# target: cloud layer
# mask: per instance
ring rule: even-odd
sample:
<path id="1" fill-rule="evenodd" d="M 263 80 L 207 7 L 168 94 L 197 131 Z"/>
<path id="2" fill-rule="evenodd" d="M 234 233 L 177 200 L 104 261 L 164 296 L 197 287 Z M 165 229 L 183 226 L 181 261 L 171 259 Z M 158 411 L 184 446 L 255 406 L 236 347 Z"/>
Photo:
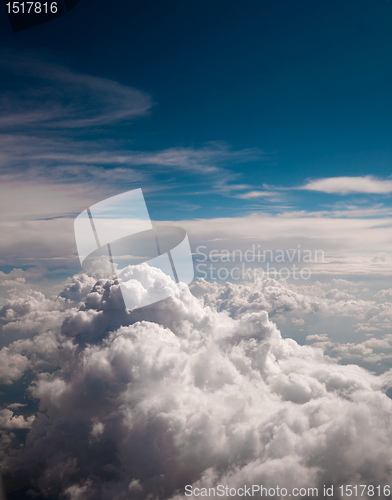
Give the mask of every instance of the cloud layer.
<path id="1" fill-rule="evenodd" d="M 14 421 L 30 427 L 24 448 L 9 448 L 4 463 L 10 475 L 28 474 L 33 488 L 52 498 L 119 500 L 129 498 L 176 498 L 183 495 L 186 483 L 197 486 L 260 484 L 273 487 L 320 487 L 324 484 L 385 484 L 391 481 L 391 460 L 392 432 L 390 424 L 392 401 L 381 390 L 391 383 L 390 371 L 378 377 L 356 365 L 342 366 L 325 357 L 321 349 L 300 345 L 290 338 L 284 339 L 266 311 L 275 298 L 263 292 L 265 302 L 257 299 L 237 285 L 232 285 L 226 294 L 232 298 L 223 306 L 223 290 L 204 289 L 210 298 L 208 306 L 184 288 L 171 298 L 130 313 L 125 310 L 117 282 L 101 279 L 93 286 L 90 279 L 81 275 L 69 282 L 60 297 L 53 297 L 50 303 L 35 299 L 35 307 L 14 306 L 20 313 L 20 321 L 31 325 L 32 309 L 52 312 L 54 320 L 17 349 L 19 340 L 7 346 L 6 357 L 11 351 L 27 357 L 37 375 L 28 391 L 39 403 L 39 412 L 20 421 L 7 410 L 3 416 L 6 428 Z M 49 348 L 48 331 L 57 346 L 51 357 L 59 364 L 56 372 L 48 366 L 44 346 Z M 11 325 L 16 317 L 9 312 Z"/>
<path id="2" fill-rule="evenodd" d="M 235 319 L 249 312 L 263 310 L 267 311 L 270 317 L 280 328 L 284 336 L 294 338 L 302 343 L 308 343 L 323 350 L 328 356 L 344 363 L 355 363 L 378 372 L 384 372 L 392 367 L 392 302 L 390 289 L 382 289 L 377 292 L 368 289 L 369 282 L 354 282 L 342 279 L 298 285 L 288 284 L 283 280 L 268 279 L 263 281 L 261 279 L 254 282 L 247 282 L 237 285 L 229 283 L 209 283 L 203 280 L 197 281 L 191 288 L 193 293 L 202 300 L 203 304 L 219 311 L 226 311 Z"/>

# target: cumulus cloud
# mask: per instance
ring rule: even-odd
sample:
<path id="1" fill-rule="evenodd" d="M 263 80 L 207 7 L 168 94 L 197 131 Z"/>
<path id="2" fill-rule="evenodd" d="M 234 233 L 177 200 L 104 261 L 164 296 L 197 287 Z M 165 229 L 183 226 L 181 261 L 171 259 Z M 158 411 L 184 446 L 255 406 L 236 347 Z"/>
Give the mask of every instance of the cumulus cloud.
<path id="1" fill-rule="evenodd" d="M 26 288 L 20 290 L 12 289 L 9 298 L 0 300 L 0 329 L 3 346 L 0 350 L 0 383 L 9 384 L 20 379 L 27 369 L 38 371 L 54 370 L 59 364 L 59 354 L 58 349 L 61 342 L 61 326 L 71 311 L 77 311 L 83 301 L 90 292 L 96 280 L 85 275 L 76 275 L 65 283 L 63 290 L 60 294 L 46 298 L 43 293 Z M 10 275 L 18 277 L 18 270 Z"/>
<path id="2" fill-rule="evenodd" d="M 238 318 L 250 311 L 265 310 L 286 336 L 295 338 L 302 342 L 306 341 L 324 350 L 325 354 L 341 362 L 351 362 L 379 372 L 387 371 L 392 365 L 392 346 L 389 339 L 392 326 L 392 303 L 387 289 L 375 293 L 370 291 L 363 282 L 356 282 L 340 279 L 306 285 L 293 285 L 281 280 L 268 279 L 263 281 L 245 282 L 239 285 L 228 283 L 210 283 L 200 279 L 191 287 L 193 292 L 203 303 L 219 311 L 226 311 L 234 318 Z M 378 337 L 369 339 L 369 335 Z"/>
<path id="3" fill-rule="evenodd" d="M 19 294 L 12 294 L 11 297 L 2 301 L 0 313 L 0 320 L 1 330 L 8 338 L 24 336 L 38 332 L 44 332 L 57 327 L 61 324 L 65 311 L 72 305 L 64 298 L 55 296 L 47 299 L 43 293 L 27 289 Z"/>
<path id="4" fill-rule="evenodd" d="M 255 290 L 247 291 L 239 285 L 230 285 L 224 290 L 217 284 L 197 283 L 199 299 L 185 287 L 177 290 L 175 295 L 158 303 L 129 312 L 125 310 L 117 281 L 100 279 L 79 305 L 69 309 L 57 337 L 59 345 L 59 370 L 39 372 L 29 390 L 40 406 L 22 449 L 12 449 L 7 458 L 9 476 L 29 475 L 33 490 L 52 498 L 119 500 L 128 498 L 180 498 L 186 485 L 213 487 L 219 484 L 238 487 L 248 484 L 287 487 L 320 487 L 324 484 L 385 484 L 391 481 L 391 461 L 392 431 L 389 423 L 392 401 L 383 391 L 392 381 L 391 372 L 377 376 L 356 365 L 339 365 L 317 348 L 300 344 L 289 338 L 284 339 L 268 315 L 271 300 L 277 312 L 299 304 L 309 311 L 322 305 L 294 294 L 279 298 L 276 289 L 254 296 Z"/>
<path id="5" fill-rule="evenodd" d="M 22 429 L 31 428 L 32 423 L 36 417 L 31 416 L 26 419 L 21 415 L 15 417 L 13 411 L 8 409 L 4 409 L 0 411 L 0 429 Z"/>
<path id="6" fill-rule="evenodd" d="M 391 298 L 392 300 L 392 288 L 388 289 L 384 289 L 377 292 L 375 296 L 377 298 L 387 299 Z"/>
<path id="7" fill-rule="evenodd" d="M 15 272 L 12 272 L 7 275 L 7 274 L 0 271 L 0 286 L 5 287 L 13 286 L 22 285 L 25 283 L 25 278 L 21 276 L 15 276 Z"/>
<path id="8" fill-rule="evenodd" d="M 192 287 L 193 294 L 202 299 L 204 304 L 211 306 L 218 310 L 226 310 L 235 318 L 248 311 L 264 309 L 274 318 L 279 314 L 291 315 L 295 318 L 304 318 L 317 314 L 325 314 L 362 320 L 361 324 L 376 327 L 381 329 L 390 329 L 392 325 L 392 304 L 389 300 L 389 290 L 382 290 L 372 295 L 362 282 L 355 283 L 347 280 L 337 279 L 323 282 L 317 281 L 313 284 L 301 285 L 288 284 L 283 280 L 268 279 L 245 282 L 239 284 L 210 282 L 200 279 Z"/>
<path id="9" fill-rule="evenodd" d="M 18 380 L 29 366 L 29 361 L 27 357 L 13 351 L 4 346 L 0 351 L 0 383 L 5 384 L 11 384 L 14 380 Z"/>
<path id="10" fill-rule="evenodd" d="M 387 194 L 392 192 L 392 181 L 379 179 L 369 175 L 370 176 L 358 177 L 337 177 L 327 178 L 311 181 L 300 188 L 304 190 L 319 191 L 327 193 L 336 193 L 341 194 L 356 193 L 379 194 Z"/>

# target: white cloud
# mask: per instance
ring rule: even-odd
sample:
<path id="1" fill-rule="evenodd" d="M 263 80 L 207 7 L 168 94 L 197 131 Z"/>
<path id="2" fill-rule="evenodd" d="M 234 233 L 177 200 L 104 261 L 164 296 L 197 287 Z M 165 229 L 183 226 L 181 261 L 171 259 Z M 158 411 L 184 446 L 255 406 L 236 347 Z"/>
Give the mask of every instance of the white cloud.
<path id="1" fill-rule="evenodd" d="M 0 351 L 0 383 L 5 384 L 12 384 L 13 380 L 18 380 L 23 374 L 29 365 L 29 361 L 27 357 L 22 355 L 18 353 L 14 353 L 7 348 L 8 347 L 3 347 Z"/>
<path id="2" fill-rule="evenodd" d="M 56 139 L 41 138 L 15 134 L 3 134 L 0 138 L 2 172 L 1 177 L 1 207 L 7 221 L 18 219 L 26 220 L 73 216 L 86 207 L 112 195 L 138 187 L 143 183 L 145 192 L 151 193 L 160 191 L 161 203 L 179 187 L 178 181 L 171 181 L 170 186 L 157 180 L 157 174 L 170 175 L 174 172 L 182 174 L 181 186 L 226 195 L 244 187 L 232 183 L 239 176 L 228 170 L 230 166 L 246 161 L 253 161 L 262 157 L 263 153 L 257 149 L 231 150 L 226 144 L 210 143 L 200 148 L 171 148 L 151 152 L 133 151 L 127 148 L 127 144 L 114 144 L 110 141 L 72 141 L 68 137 L 56 136 Z M 188 200 L 189 209 L 198 208 Z M 154 166 L 154 174 L 144 167 Z M 176 201 L 170 200 L 171 208 Z"/>
<path id="3" fill-rule="evenodd" d="M 82 484 L 76 484 L 69 487 L 65 490 L 65 494 L 66 494 L 68 499 L 71 500 L 82 500 L 84 497 L 84 493 L 89 490 L 90 487 L 91 489 L 91 481 L 87 481 Z"/>
<path id="4" fill-rule="evenodd" d="M 239 318 L 251 311 L 267 310 L 273 321 L 277 323 L 286 336 L 297 338 L 304 342 L 305 331 L 307 342 L 322 349 L 326 355 L 341 362 L 352 362 L 382 373 L 392 367 L 392 346 L 389 333 L 392 328 L 392 302 L 381 293 L 372 293 L 364 287 L 364 283 L 356 283 L 342 279 L 308 285 L 297 286 L 270 279 L 265 281 L 245 282 L 240 285 L 211 283 L 201 280 L 193 284 L 191 288 L 193 293 L 202 300 L 203 304 L 219 311 L 227 311 L 234 318 Z M 366 339 L 369 334 L 372 338 Z"/>
<path id="5" fill-rule="evenodd" d="M 254 214 L 245 217 L 227 218 L 217 218 L 205 220 L 181 221 L 182 226 L 189 228 L 194 239 L 205 241 L 218 237 L 226 239 L 230 238 L 251 245 L 255 242 L 269 242 L 285 238 L 293 249 L 304 240 L 312 240 L 326 249 L 336 248 L 357 249 L 359 241 L 361 241 L 361 250 L 366 251 L 371 249 L 375 251 L 384 249 L 390 251 L 390 239 L 388 239 L 392 222 L 390 218 L 370 219 L 346 219 L 306 216 L 299 217 L 288 214 L 280 214 L 276 216 L 265 214 Z M 297 245 L 293 244 L 297 240 Z"/>
<path id="6" fill-rule="evenodd" d="M 299 189 L 323 192 L 328 193 L 336 193 L 341 194 L 356 193 L 379 194 L 387 194 L 392 192 L 392 180 L 381 180 L 369 175 L 370 176 L 358 177 L 333 177 L 310 181 Z"/>
<path id="7" fill-rule="evenodd" d="M 250 191 L 246 193 L 236 195 L 237 198 L 242 199 L 250 199 L 262 197 L 276 197 L 278 196 L 276 192 L 260 191 L 254 190 L 256 191 Z"/>
<path id="8" fill-rule="evenodd" d="M 388 256 L 387 254 L 383 252 L 380 252 L 376 254 L 372 260 L 372 262 L 377 263 L 382 263 L 387 262 Z"/>
<path id="9" fill-rule="evenodd" d="M 48 299 L 40 292 L 24 289 L 20 293 L 16 292 L 12 293 L 10 298 L 4 299 L 0 302 L 1 306 L 0 315 L 3 320 L 4 325 L 1 330 L 9 339 L 13 339 L 13 333 L 19 338 L 28 334 L 41 333 L 58 328 L 61 324 L 68 309 L 76 305 L 70 301 L 68 301 L 63 297 L 53 296 Z"/>
<path id="10" fill-rule="evenodd" d="M 26 419 L 21 415 L 18 416 L 14 415 L 13 411 L 8 409 L 0 410 L 0 429 L 8 429 L 6 430 L 15 429 L 21 429 L 30 428 L 35 418 L 34 416 L 31 416 Z"/>
<path id="11" fill-rule="evenodd" d="M 376 298 L 387 299 L 392 299 L 392 288 L 389 289 L 379 290 L 375 296 Z"/>
<path id="12" fill-rule="evenodd" d="M 343 366 L 333 362 L 318 349 L 297 344 L 293 339 L 283 338 L 264 309 L 273 309 L 280 314 L 289 309 L 315 314 L 326 305 L 327 312 L 367 316 L 365 301 L 348 297 L 326 296 L 329 290 L 347 290 L 350 282 L 337 280 L 327 285 L 310 285 L 307 296 L 271 280 L 261 291 L 251 285 L 224 285 L 199 283 L 200 293 L 209 296 L 209 304 L 205 305 L 185 288 L 167 300 L 131 312 L 124 311 L 118 284 L 110 280 L 99 280 L 78 310 L 72 307 L 61 325 L 59 370 L 39 374 L 31 387 L 31 394 L 39 399 L 40 407 L 25 445 L 8 456 L 9 472 L 15 474 L 19 467 L 29 472 L 39 490 L 58 497 L 62 494 L 85 500 L 126 498 L 130 491 L 135 498 L 157 497 L 180 498 L 186 484 L 211 487 L 221 484 L 237 487 L 249 484 L 288 487 L 320 487 L 324 484 L 383 484 L 391 481 L 391 457 L 392 435 L 390 424 L 392 400 L 379 390 L 392 382 L 391 372 L 377 376 L 355 365 Z M 367 355 L 391 340 L 386 337 L 381 343 L 371 339 L 363 345 L 341 347 L 349 356 Z M 87 287 L 87 279 L 80 278 L 64 292 L 79 295 L 79 290 Z M 315 336 L 308 340 L 327 344 L 325 335 Z M 352 285 L 351 294 L 364 285 Z"/>
<path id="13" fill-rule="evenodd" d="M 99 439 L 99 437 L 103 434 L 105 426 L 104 425 L 102 422 L 97 421 L 93 423 L 92 429 L 90 434 L 93 439 Z"/>
<path id="14" fill-rule="evenodd" d="M 249 216 L 190 220 L 182 220 L 179 225 L 187 230 L 193 251 L 200 245 L 206 245 L 205 253 L 213 249 L 222 250 L 240 250 L 244 252 L 252 249 L 254 245 L 262 251 L 266 249 L 280 249 L 287 250 L 298 249 L 324 252 L 324 261 L 314 262 L 309 265 L 313 274 L 356 275 L 378 275 L 383 276 L 392 274 L 392 251 L 390 235 L 391 227 L 391 219 L 387 217 L 373 219 L 320 217 L 312 216 L 291 216 L 284 214 L 273 216 L 266 214 L 254 214 Z M 77 261 L 73 224 L 73 218 L 60 218 L 58 219 L 26 221 L 16 220 L 0 223 L 2 234 L 0 248 L 2 256 L 2 263 L 15 265 L 44 263 L 48 267 L 53 259 L 62 259 L 61 263 L 74 271 Z M 160 221 L 159 225 L 173 225 L 173 221 Z M 250 267 L 259 267 L 257 262 Z"/>
<path id="15" fill-rule="evenodd" d="M 67 317 L 75 311 L 91 291 L 97 280 L 84 275 L 76 275 L 65 283 L 62 293 L 47 298 L 40 292 L 34 291 L 26 287 L 20 290 L 15 289 L 11 290 L 10 298 L 0 299 L 0 321 L 3 346 L 0 350 L 0 383 L 9 384 L 21 378 L 28 368 L 36 372 L 55 370 L 58 366 L 60 357 L 59 348 L 61 344 L 64 353 L 67 346 L 61 334 L 61 327 Z M 23 272 L 18 268 L 9 273 L 13 276 L 18 276 Z"/>
<path id="16" fill-rule="evenodd" d="M 308 316 L 316 314 L 332 313 L 338 316 L 350 316 L 356 319 L 362 319 L 366 318 L 371 322 L 382 310 L 389 310 L 389 304 L 376 304 L 374 300 L 367 301 L 332 287 L 338 286 L 337 279 L 323 285 L 317 281 L 315 285 L 304 286 L 287 285 L 284 280 L 278 281 L 271 279 L 252 282 L 245 282 L 238 285 L 231 283 L 209 283 L 201 279 L 191 286 L 192 292 L 203 301 L 204 305 L 212 307 L 219 311 L 228 311 L 232 317 L 237 318 L 250 311 L 266 310 L 273 317 L 277 314 L 295 314 L 303 319 Z M 347 280 L 344 284 L 346 289 L 350 284 Z"/>
<path id="17" fill-rule="evenodd" d="M 387 275 L 392 274 L 391 241 L 390 237 L 391 225 L 391 218 L 368 219 L 354 218 L 337 218 L 325 216 L 298 216 L 284 213 L 274 216 L 266 214 L 255 214 L 244 217 L 185 220 L 181 221 L 181 226 L 186 229 L 195 250 L 202 244 L 202 252 L 207 254 L 213 249 L 220 253 L 224 250 L 231 252 L 235 250 L 252 252 L 255 247 L 255 261 L 247 267 L 265 267 L 262 262 L 257 260 L 257 252 L 265 250 L 297 250 L 314 252 L 319 249 L 324 255 L 324 262 L 321 257 L 310 265 L 313 275 L 322 274 L 330 274 L 343 275 L 347 274 L 368 275 L 372 274 Z M 202 262 L 200 255 L 195 255 L 196 264 Z M 383 254 L 382 259 L 374 257 L 378 254 Z"/>

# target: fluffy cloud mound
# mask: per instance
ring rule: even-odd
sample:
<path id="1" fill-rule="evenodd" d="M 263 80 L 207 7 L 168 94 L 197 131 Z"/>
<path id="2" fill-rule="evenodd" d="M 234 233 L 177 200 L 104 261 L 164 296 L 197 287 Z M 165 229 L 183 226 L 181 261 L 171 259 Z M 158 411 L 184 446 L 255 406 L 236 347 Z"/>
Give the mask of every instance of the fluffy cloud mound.
<path id="1" fill-rule="evenodd" d="M 62 299 L 70 301 L 61 326 L 54 334 L 59 369 L 53 372 L 42 361 L 29 391 L 39 402 L 39 411 L 33 420 L 13 417 L 8 409 L 0 421 L 31 427 L 23 448 L 11 448 L 6 461 L 7 475 L 29 477 L 34 491 L 50 499 L 117 500 L 132 498 L 172 498 L 183 496 L 185 485 L 212 487 L 221 484 L 237 488 L 247 484 L 262 484 L 268 487 L 320 487 L 324 484 L 392 484 L 392 429 L 390 423 L 392 401 L 381 391 L 391 379 L 390 372 L 378 377 L 356 365 L 342 366 L 325 357 L 321 349 L 298 345 L 293 339 L 284 339 L 261 306 L 246 308 L 241 297 L 243 291 L 239 285 L 230 285 L 230 294 L 242 304 L 241 314 L 230 316 L 225 308 L 205 305 L 185 288 L 166 300 L 131 312 L 125 310 L 117 281 L 99 280 L 87 294 L 78 292 L 88 280 L 80 277 L 62 293 Z M 36 339 L 29 347 L 29 352 L 40 345 Z M 147 282 L 151 285 L 155 270 L 151 270 Z M 42 356 L 42 346 L 36 350 Z M 53 300 L 53 307 L 61 307 Z"/>
<path id="2" fill-rule="evenodd" d="M 12 287 L 8 299 L 1 299 L 0 306 L 0 332 L 3 346 L 0 350 L 0 384 L 11 384 L 21 378 L 27 369 L 43 371 L 56 369 L 59 362 L 58 356 L 59 348 L 64 342 L 60 332 L 61 326 L 72 310 L 77 311 L 95 284 L 95 280 L 85 275 L 77 275 L 66 283 L 61 294 L 47 299 L 41 292 L 33 291 L 25 287 L 18 291 Z"/>
<path id="3" fill-rule="evenodd" d="M 22 429 L 31 427 L 31 425 L 35 418 L 34 416 L 28 417 L 26 421 L 22 415 L 14 416 L 13 411 L 8 409 L 0 410 L 0 429 Z"/>
<path id="4" fill-rule="evenodd" d="M 373 292 L 362 282 L 355 283 L 341 279 L 334 279 L 328 282 L 298 286 L 274 279 L 260 280 L 240 284 L 208 282 L 201 279 L 191 286 L 193 294 L 200 298 L 203 304 L 219 311 L 226 311 L 236 320 L 251 311 L 265 310 L 286 336 L 295 337 L 303 342 L 310 342 L 316 347 L 322 348 L 327 355 L 345 363 L 358 363 L 369 369 L 382 372 L 392 368 L 392 305 L 390 289 Z M 318 325 L 315 332 L 314 323 Z"/>
<path id="5" fill-rule="evenodd" d="M 215 309 L 228 311 L 232 317 L 236 318 L 251 310 L 265 310 L 271 315 L 290 314 L 296 317 L 304 317 L 317 313 L 326 313 L 338 316 L 351 316 L 364 321 L 369 325 L 376 326 L 380 329 L 392 327 L 392 302 L 387 300 L 390 296 L 390 290 L 381 290 L 373 296 L 371 301 L 359 297 L 363 283 L 356 284 L 342 279 L 334 279 L 328 283 L 317 282 L 312 285 L 297 286 L 288 284 L 283 280 L 278 281 L 274 279 L 258 280 L 240 284 L 209 282 L 201 279 L 192 286 L 192 292 L 203 300 L 203 304 L 211 306 Z"/>

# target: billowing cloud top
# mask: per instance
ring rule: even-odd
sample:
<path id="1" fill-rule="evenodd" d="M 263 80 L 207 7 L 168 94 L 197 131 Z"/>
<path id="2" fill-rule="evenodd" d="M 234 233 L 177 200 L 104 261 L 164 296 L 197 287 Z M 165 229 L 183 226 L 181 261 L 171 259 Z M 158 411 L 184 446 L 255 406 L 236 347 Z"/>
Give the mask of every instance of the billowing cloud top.
<path id="1" fill-rule="evenodd" d="M 184 287 L 170 298 L 131 313 L 125 310 L 117 281 L 105 280 L 96 281 L 81 275 L 74 278 L 58 297 L 15 297 L 4 306 L 3 313 L 31 332 L 41 328 L 39 335 L 14 342 L 2 351 L 15 371 L 23 372 L 23 362 L 37 374 L 29 389 L 30 395 L 40 403 L 34 419 L 21 419 L 15 406 L 1 413 L 0 421 L 5 433 L 13 427 L 30 428 L 23 448 L 11 445 L 3 460 L 8 476 L 29 478 L 32 489 L 52 498 L 119 500 L 127 498 L 176 498 L 184 495 L 184 485 L 212 487 L 221 484 L 236 487 L 252 484 L 262 484 L 268 487 L 320 487 L 324 484 L 384 484 L 392 481 L 391 463 L 392 432 L 390 424 L 392 402 L 381 389 L 390 381 L 390 371 L 378 377 L 355 365 L 342 366 L 325 357 L 321 349 L 299 345 L 294 340 L 283 338 L 260 301 L 257 307 L 246 310 L 243 287 L 230 284 L 231 312 L 217 310 L 225 299 L 219 286 L 213 301 L 213 285 L 200 285 L 208 295 L 210 305 L 205 305 Z M 234 308 L 235 296 L 242 307 Z M 154 268 L 150 272 L 149 280 L 154 280 Z"/>

